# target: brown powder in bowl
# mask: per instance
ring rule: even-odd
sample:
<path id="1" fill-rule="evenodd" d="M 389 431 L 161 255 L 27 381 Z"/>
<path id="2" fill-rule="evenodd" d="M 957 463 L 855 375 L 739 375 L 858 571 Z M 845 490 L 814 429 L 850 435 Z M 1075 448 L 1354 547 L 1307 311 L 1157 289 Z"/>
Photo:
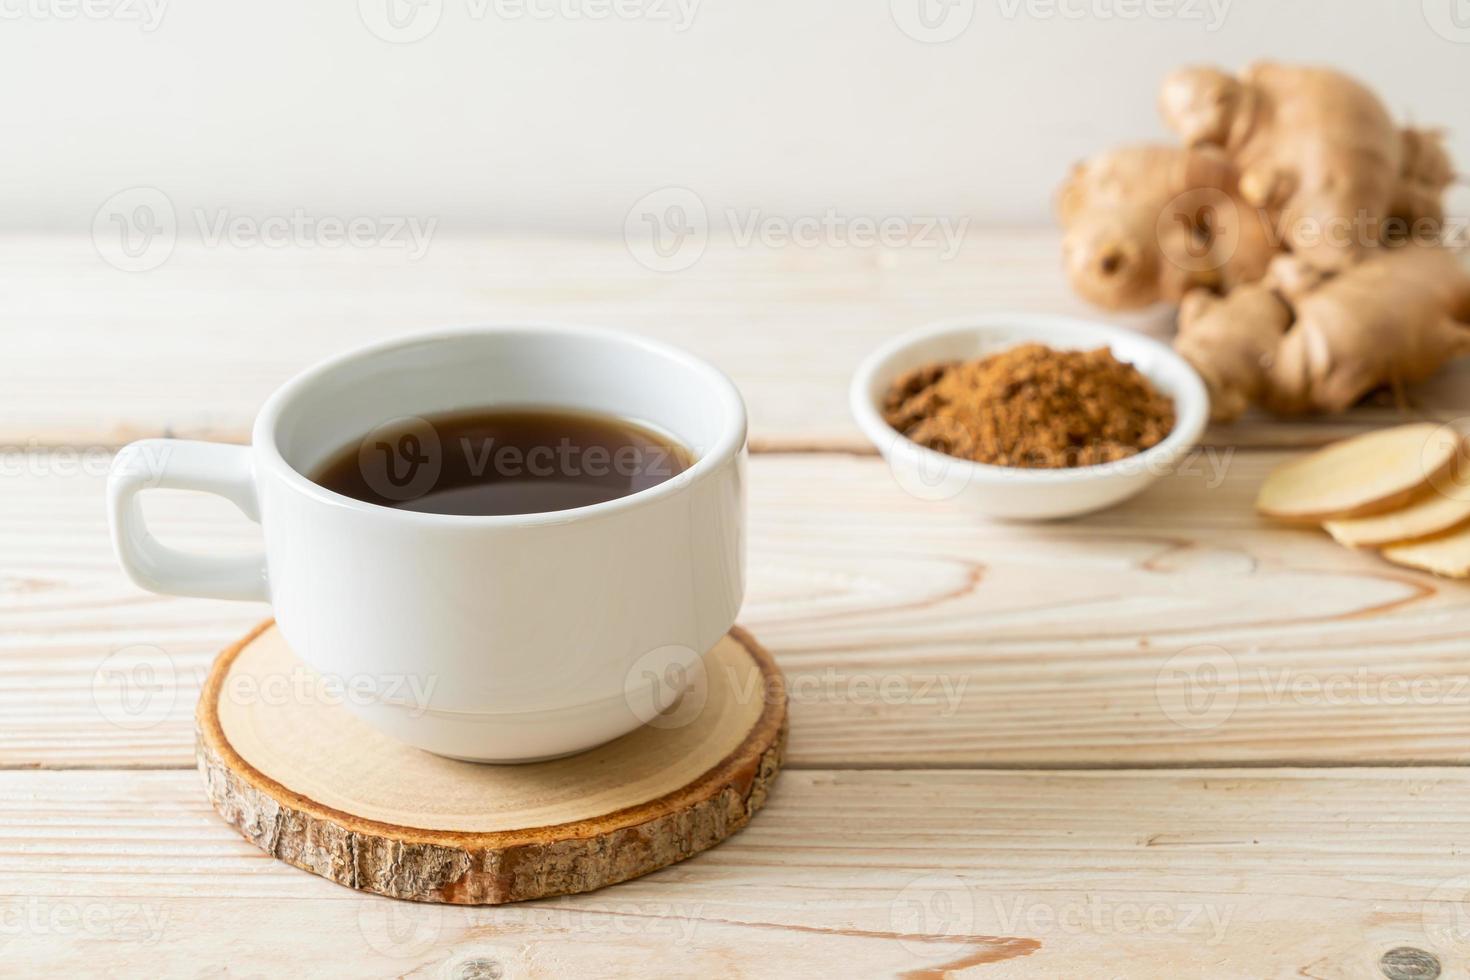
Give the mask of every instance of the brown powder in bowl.
<path id="1" fill-rule="evenodd" d="M 993 465 L 1027 468 L 1066 468 L 1101 464 L 1129 457 L 1162 441 L 1175 425 L 1174 403 L 1131 365 L 1118 361 L 1106 347 L 1090 351 L 1060 351 L 1032 342 L 979 360 L 924 366 L 899 377 L 886 396 L 883 415 L 888 424 L 914 442 L 949 455 Z"/>

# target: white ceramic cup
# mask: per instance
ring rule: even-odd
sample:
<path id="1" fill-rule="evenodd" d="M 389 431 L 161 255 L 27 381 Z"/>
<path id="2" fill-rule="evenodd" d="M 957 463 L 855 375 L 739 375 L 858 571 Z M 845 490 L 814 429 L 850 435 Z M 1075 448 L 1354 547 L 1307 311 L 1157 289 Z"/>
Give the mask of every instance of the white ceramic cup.
<path id="1" fill-rule="evenodd" d="M 323 362 L 288 382 L 268 399 L 255 422 L 250 447 L 177 440 L 144 440 L 128 446 L 115 462 L 108 489 L 112 541 L 132 581 L 153 592 L 271 602 L 285 641 L 315 672 L 359 692 L 340 701 L 382 731 L 431 752 L 476 761 L 521 762 L 578 752 L 624 734 L 658 713 L 732 624 L 743 599 L 746 413 L 736 386 L 716 368 L 682 351 L 638 337 L 589 328 L 510 326 L 444 330 L 372 346 Z M 661 429 L 690 450 L 696 461 L 682 474 L 643 491 L 592 506 L 512 516 L 463 516 L 413 512 L 360 501 L 326 489 L 308 478 L 323 462 L 393 420 L 494 405 L 554 407 L 614 415 Z M 197 556 L 161 544 L 147 530 L 137 495 L 152 487 L 207 491 L 226 497 L 263 528 L 264 552 L 245 556 Z"/>

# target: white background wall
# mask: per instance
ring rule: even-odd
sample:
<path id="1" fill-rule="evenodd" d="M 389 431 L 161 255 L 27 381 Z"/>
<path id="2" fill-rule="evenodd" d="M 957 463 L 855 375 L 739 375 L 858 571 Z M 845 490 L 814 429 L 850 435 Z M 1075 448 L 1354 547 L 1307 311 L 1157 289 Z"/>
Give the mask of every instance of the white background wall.
<path id="1" fill-rule="evenodd" d="M 1181 62 L 1204 61 L 1235 67 L 1260 57 L 1333 63 L 1369 80 L 1404 119 L 1447 126 L 1459 160 L 1470 161 L 1470 1 L 1458 0 L 1212 0 L 1104 0 L 416 0 L 172 0 L 0 0 L 0 133 L 0 227 L 85 231 L 103 200 L 135 184 L 160 188 L 179 206 L 271 215 L 296 209 L 339 216 L 399 214 L 437 217 L 440 227 L 618 231 L 633 201 L 663 185 L 687 185 L 711 206 L 792 215 L 836 208 L 848 215 L 969 214 L 984 222 L 1048 221 L 1051 190 L 1072 160 L 1116 141 L 1164 136 L 1152 103 L 1162 73 Z M 916 41 L 918 3 L 929 4 L 947 43 Z M 594 19 L 561 13 L 614 4 L 628 15 Z M 384 18 L 391 1 L 408 26 L 396 31 Z M 681 30 L 680 4 L 694 4 L 692 22 Z"/>

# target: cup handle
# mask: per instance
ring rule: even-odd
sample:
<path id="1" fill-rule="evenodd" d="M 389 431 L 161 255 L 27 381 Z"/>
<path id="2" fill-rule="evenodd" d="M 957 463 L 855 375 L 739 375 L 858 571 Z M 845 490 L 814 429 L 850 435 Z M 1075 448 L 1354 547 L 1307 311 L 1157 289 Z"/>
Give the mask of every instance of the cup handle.
<path id="1" fill-rule="evenodd" d="M 225 599 L 269 601 L 269 590 L 264 552 L 240 556 L 212 556 L 191 554 L 162 544 L 148 531 L 137 496 L 143 490 L 153 488 L 195 490 L 217 494 L 231 501 L 252 521 L 260 522 L 249 447 L 186 440 L 144 439 L 126 446 L 113 461 L 107 487 L 109 522 L 116 555 L 131 580 L 142 588 L 159 593 Z"/>

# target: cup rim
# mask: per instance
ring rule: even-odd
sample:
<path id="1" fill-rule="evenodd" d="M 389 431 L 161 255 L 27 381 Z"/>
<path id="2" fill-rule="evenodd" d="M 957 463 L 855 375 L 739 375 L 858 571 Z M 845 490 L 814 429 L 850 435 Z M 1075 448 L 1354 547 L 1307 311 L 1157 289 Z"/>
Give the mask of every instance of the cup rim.
<path id="1" fill-rule="evenodd" d="M 1073 316 L 1016 312 L 998 312 L 940 320 L 911 330 L 889 340 L 865 358 L 852 377 L 849 389 L 850 409 L 861 430 L 885 457 L 899 448 L 930 466 L 960 467 L 976 480 L 1038 486 L 1083 482 L 1163 468 L 1194 447 L 1209 422 L 1209 395 L 1196 370 L 1169 346 L 1137 331 Z M 875 403 L 871 389 L 876 378 L 899 355 L 921 344 L 956 335 L 971 335 L 1008 327 L 1023 335 L 1035 331 L 1034 340 L 1045 341 L 1043 334 L 1058 330 L 1089 343 L 1133 345 L 1149 350 L 1165 368 L 1159 372 L 1141 371 L 1156 385 L 1167 374 L 1176 410 L 1175 426 L 1161 442 L 1129 457 L 1106 463 L 1060 469 L 1048 469 L 1000 466 L 949 456 L 914 442 L 887 424 Z"/>
<path id="2" fill-rule="evenodd" d="M 706 360 L 676 346 L 628 332 L 610 328 L 537 321 L 465 325 L 422 330 L 363 345 L 316 362 L 281 385 L 266 399 L 252 427 L 252 449 L 289 487 L 320 502 L 369 515 L 394 518 L 421 525 L 463 528 L 486 527 L 521 527 L 562 524 L 611 515 L 647 506 L 697 483 L 735 459 L 746 444 L 748 421 L 745 405 L 737 387 L 727 375 Z M 734 421 L 723 429 L 717 441 L 684 471 L 663 482 L 631 494 L 595 504 L 561 510 L 499 515 L 462 515 L 403 510 L 364 501 L 327 489 L 301 473 L 284 458 L 274 436 L 282 414 L 321 378 L 349 364 L 389 354 L 404 348 L 475 337 L 547 334 L 628 345 L 667 359 L 702 377 Z"/>

